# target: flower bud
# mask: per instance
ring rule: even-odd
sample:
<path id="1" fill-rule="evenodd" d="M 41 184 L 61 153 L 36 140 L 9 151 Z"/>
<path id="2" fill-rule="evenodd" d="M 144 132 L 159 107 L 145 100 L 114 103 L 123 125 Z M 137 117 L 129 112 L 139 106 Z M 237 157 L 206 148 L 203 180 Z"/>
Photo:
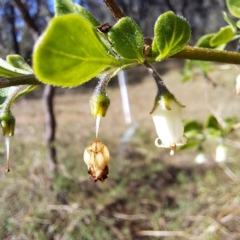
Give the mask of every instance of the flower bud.
<path id="1" fill-rule="evenodd" d="M 13 115 L 12 115 L 10 111 L 5 111 L 7 112 L 3 112 L 0 114 L 0 118 L 2 130 L 3 136 L 12 136 L 14 135 L 15 123 L 15 119 Z"/>
<path id="2" fill-rule="evenodd" d="M 94 93 L 91 98 L 90 101 L 90 106 L 92 115 L 95 117 L 100 116 L 98 117 L 103 117 L 105 116 L 107 111 L 110 104 L 110 100 L 108 96 L 106 91 L 99 91 L 101 92 Z"/>
<path id="3" fill-rule="evenodd" d="M 110 155 L 108 149 L 104 144 L 97 140 L 93 142 L 85 149 L 83 157 L 86 164 L 88 168 L 88 172 L 91 176 L 91 179 L 96 182 L 99 179 L 102 183 L 107 178 L 108 172 L 108 163 L 110 159 Z"/>

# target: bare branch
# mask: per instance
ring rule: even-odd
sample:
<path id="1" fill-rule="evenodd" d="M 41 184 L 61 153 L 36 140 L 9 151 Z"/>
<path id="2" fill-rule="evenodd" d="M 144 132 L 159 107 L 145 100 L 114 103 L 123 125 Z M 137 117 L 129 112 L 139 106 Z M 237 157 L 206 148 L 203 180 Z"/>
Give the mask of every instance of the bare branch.
<path id="1" fill-rule="evenodd" d="M 103 0 L 103 1 L 110 11 L 116 20 L 118 20 L 122 18 L 123 16 L 124 18 L 124 15 L 120 8 L 119 7 L 116 3 L 115 0 Z"/>

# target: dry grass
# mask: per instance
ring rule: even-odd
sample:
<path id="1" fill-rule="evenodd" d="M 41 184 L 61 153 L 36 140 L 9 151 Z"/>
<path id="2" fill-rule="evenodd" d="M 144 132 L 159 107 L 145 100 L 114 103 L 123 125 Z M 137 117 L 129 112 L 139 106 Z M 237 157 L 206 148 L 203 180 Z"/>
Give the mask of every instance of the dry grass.
<path id="1" fill-rule="evenodd" d="M 210 162 L 200 166 L 193 162 L 197 150 L 179 151 L 174 158 L 169 158 L 167 150 L 154 148 L 153 142 L 156 136 L 149 111 L 151 110 L 156 91 L 154 83 L 149 77 L 137 84 L 131 84 L 128 89 L 130 98 L 132 118 L 139 127 L 125 148 L 124 157 L 120 156 L 121 138 L 129 127 L 124 123 L 119 90 L 115 87 L 109 89 L 111 105 L 107 115 L 101 122 L 100 133 L 100 140 L 109 147 L 111 155 L 109 179 L 103 184 L 90 182 L 82 156 L 84 149 L 94 138 L 95 121 L 90 114 L 88 103 L 92 90 L 69 90 L 55 98 L 58 127 L 56 143 L 61 174 L 50 181 L 43 143 L 44 125 L 44 117 L 41 100 L 37 99 L 22 100 L 15 105 L 13 111 L 17 119 L 16 136 L 12 139 L 11 158 L 11 173 L 4 174 L 5 162 L 3 143 L 1 148 L 0 189 L 1 193 L 0 202 L 0 239 L 156 239 L 240 239 L 240 201 L 239 197 L 240 187 L 239 154 L 237 149 L 229 146 L 229 159 L 223 166 L 213 162 L 214 140 L 207 144 L 206 153 Z M 163 75 L 168 86 L 183 104 L 187 106 L 184 111 L 184 118 L 204 120 L 214 109 L 220 116 L 239 115 L 239 98 L 233 94 L 235 77 L 238 69 L 212 71 L 211 78 L 221 86 L 214 89 L 199 74 L 194 81 L 183 84 L 180 81 L 181 77 L 173 61 L 169 65 L 172 70 Z M 230 137 L 238 143 L 239 132 Z"/>

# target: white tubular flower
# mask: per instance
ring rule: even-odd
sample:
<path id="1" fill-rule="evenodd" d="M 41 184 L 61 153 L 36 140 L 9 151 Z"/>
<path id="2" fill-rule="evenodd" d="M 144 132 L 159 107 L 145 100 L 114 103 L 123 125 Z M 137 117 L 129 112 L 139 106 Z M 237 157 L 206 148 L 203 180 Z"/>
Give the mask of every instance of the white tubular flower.
<path id="1" fill-rule="evenodd" d="M 216 149 L 215 161 L 218 162 L 225 162 L 227 159 L 227 147 L 222 144 L 219 144 Z"/>
<path id="2" fill-rule="evenodd" d="M 237 96 L 238 95 L 240 95 L 240 74 L 239 74 L 236 79 L 236 86 L 235 87 Z"/>
<path id="3" fill-rule="evenodd" d="M 182 121 L 182 106 L 174 99 L 169 99 L 165 96 L 162 96 L 158 102 L 156 104 L 152 113 L 152 115 L 156 130 L 158 137 L 155 141 L 155 145 L 158 147 L 169 148 L 171 149 L 170 154 L 170 155 L 174 155 L 174 151 L 176 150 L 176 146 L 180 146 L 186 144 L 187 140 L 187 138 L 183 135 L 184 131 L 184 129 Z M 161 143 L 158 143 L 160 139 Z"/>

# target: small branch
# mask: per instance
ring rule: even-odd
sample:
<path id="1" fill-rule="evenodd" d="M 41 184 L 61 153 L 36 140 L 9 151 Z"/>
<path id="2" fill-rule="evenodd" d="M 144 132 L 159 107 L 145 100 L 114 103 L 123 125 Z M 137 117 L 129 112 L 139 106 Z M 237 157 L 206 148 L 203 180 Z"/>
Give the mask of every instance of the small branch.
<path id="1" fill-rule="evenodd" d="M 120 8 L 119 7 L 116 3 L 115 0 L 103 0 L 103 1 L 112 14 L 116 20 L 118 20 L 122 18 L 123 16 L 124 18 L 124 15 Z"/>
<path id="2" fill-rule="evenodd" d="M 28 12 L 27 8 L 21 0 L 14 0 L 14 2 L 19 10 L 22 16 L 22 17 L 29 27 L 38 35 L 40 35 L 39 29 L 38 27 L 30 15 L 29 10 Z"/>
<path id="3" fill-rule="evenodd" d="M 222 51 L 213 49 L 203 48 L 194 47 L 190 46 L 187 46 L 184 48 L 179 52 L 172 56 L 170 57 L 172 58 L 187 59 L 194 60 L 207 61 L 224 63 L 235 64 L 240 64 L 240 53 L 227 51 Z"/>
<path id="4" fill-rule="evenodd" d="M 11 77 L 0 76 L 0 88 L 4 88 L 13 86 L 24 85 L 40 85 L 44 84 L 42 83 L 36 79 L 35 75 L 31 74 L 32 75 L 25 75 L 21 76 Z"/>

